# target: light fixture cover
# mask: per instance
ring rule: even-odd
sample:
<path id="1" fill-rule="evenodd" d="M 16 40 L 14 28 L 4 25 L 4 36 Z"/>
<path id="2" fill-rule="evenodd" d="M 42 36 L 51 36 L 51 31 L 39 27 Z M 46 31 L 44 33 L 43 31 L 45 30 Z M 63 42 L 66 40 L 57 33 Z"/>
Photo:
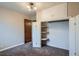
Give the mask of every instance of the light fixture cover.
<path id="1" fill-rule="evenodd" d="M 34 3 L 30 2 L 32 3 L 28 3 L 27 7 L 29 11 L 36 10 L 37 10 L 37 9 Z"/>

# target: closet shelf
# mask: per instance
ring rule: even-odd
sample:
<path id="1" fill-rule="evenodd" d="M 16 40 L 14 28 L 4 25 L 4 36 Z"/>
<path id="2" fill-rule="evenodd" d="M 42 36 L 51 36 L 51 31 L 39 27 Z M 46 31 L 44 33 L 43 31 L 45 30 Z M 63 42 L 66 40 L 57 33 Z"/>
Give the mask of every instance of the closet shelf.
<path id="1" fill-rule="evenodd" d="M 58 20 L 48 21 L 48 23 L 56 22 L 60 22 L 69 21 L 69 19 L 66 19 L 62 20 Z"/>
<path id="2" fill-rule="evenodd" d="M 45 28 L 46 27 L 47 29 L 47 26 L 40 26 Z"/>
<path id="3" fill-rule="evenodd" d="M 49 32 L 40 32 L 43 34 L 47 34 Z"/>
<path id="4" fill-rule="evenodd" d="M 42 40 L 47 40 L 47 38 L 43 38 Z"/>
<path id="5" fill-rule="evenodd" d="M 42 46 L 46 45 L 47 44 L 46 41 L 47 43 L 47 39 L 48 29 L 47 22 L 41 22 L 41 40 Z"/>

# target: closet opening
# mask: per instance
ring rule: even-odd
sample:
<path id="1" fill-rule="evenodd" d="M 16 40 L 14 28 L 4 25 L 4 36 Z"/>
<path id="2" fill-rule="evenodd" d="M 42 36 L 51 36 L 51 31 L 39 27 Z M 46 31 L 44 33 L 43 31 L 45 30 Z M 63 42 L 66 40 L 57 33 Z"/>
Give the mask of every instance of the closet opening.
<path id="1" fill-rule="evenodd" d="M 47 26 L 48 26 L 47 31 L 48 31 L 47 38 L 48 39 L 50 40 L 47 41 L 47 45 L 50 46 L 62 49 L 69 50 L 69 19 L 65 19 L 63 20 L 58 20 L 52 21 L 48 21 Z"/>

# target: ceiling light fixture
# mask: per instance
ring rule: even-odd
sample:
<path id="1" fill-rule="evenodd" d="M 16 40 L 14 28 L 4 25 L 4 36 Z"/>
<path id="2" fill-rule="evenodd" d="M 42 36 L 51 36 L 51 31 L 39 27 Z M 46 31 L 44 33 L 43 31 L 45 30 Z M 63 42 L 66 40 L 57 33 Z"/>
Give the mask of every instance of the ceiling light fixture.
<path id="1" fill-rule="evenodd" d="M 28 3 L 27 7 L 29 11 L 36 10 L 37 9 L 34 3 L 30 2 L 31 3 Z"/>

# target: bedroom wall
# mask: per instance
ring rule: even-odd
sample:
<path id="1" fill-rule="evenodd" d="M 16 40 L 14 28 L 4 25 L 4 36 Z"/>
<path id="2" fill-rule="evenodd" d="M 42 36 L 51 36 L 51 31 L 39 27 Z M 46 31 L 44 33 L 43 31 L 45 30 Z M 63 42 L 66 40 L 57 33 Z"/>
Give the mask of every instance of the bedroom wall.
<path id="1" fill-rule="evenodd" d="M 25 19 L 29 18 L 27 16 L 14 11 L 6 8 L 0 7 L 0 51 L 4 50 L 8 48 L 16 46 L 22 44 L 24 44 L 24 19 Z"/>

